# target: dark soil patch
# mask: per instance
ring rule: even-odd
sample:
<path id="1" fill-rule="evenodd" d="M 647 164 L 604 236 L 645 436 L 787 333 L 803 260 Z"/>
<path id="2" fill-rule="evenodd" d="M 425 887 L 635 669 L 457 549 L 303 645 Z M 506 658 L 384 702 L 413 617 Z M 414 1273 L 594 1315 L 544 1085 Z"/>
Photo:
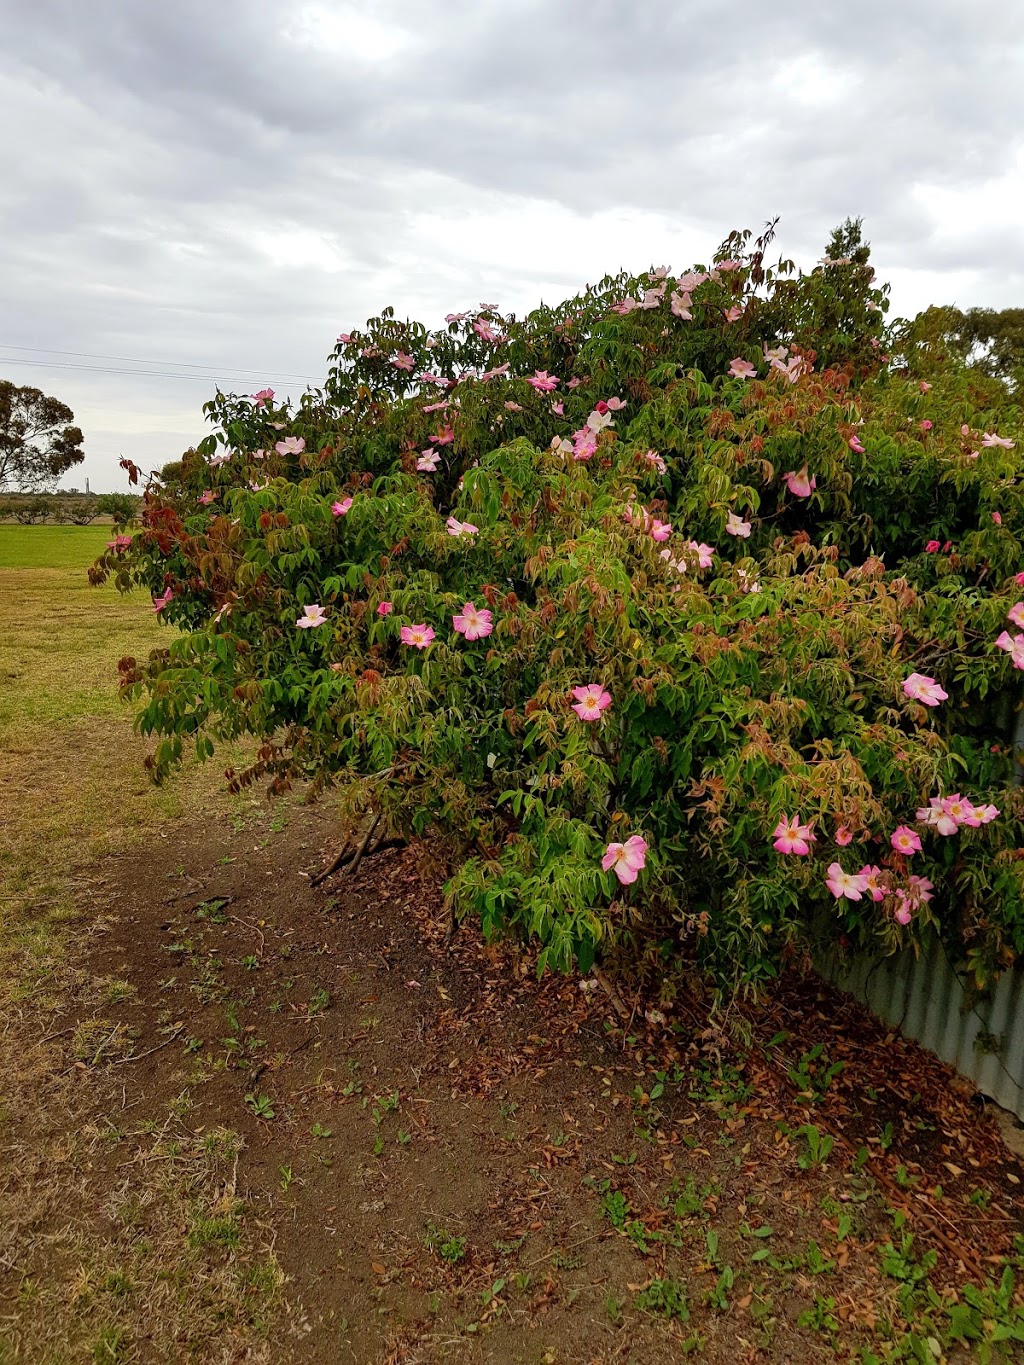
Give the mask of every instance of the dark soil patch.
<path id="1" fill-rule="evenodd" d="M 941 1063 L 883 1031 L 864 1011 L 812 980 L 789 982 L 769 1007 L 747 1013 L 757 1041 L 741 1053 L 691 1009 L 689 1023 L 618 1019 L 605 995 L 572 979 L 535 979 L 530 955 L 483 945 L 468 925 L 454 939 L 423 849 L 384 853 L 365 864 L 357 880 L 308 885 L 334 834 L 328 812 L 295 808 L 284 830 L 273 820 L 182 830 L 146 849 L 104 862 L 93 896 L 105 923 L 87 963 L 92 975 L 128 985 L 81 1019 L 77 1040 L 96 1038 L 99 1051 L 79 1058 L 76 1122 L 104 1123 L 118 1106 L 139 1124 L 172 1108 L 196 1138 L 229 1127 L 244 1139 L 235 1182 L 286 1274 L 285 1306 L 266 1326 L 267 1356 L 232 1355 L 226 1326 L 223 1356 L 196 1356 L 183 1341 L 180 1359 L 263 1359 L 274 1362 L 640 1362 L 852 1359 L 899 1321 L 899 1280 L 881 1272 L 885 1244 L 900 1240 L 889 1207 L 904 1208 L 919 1240 L 910 1255 L 937 1248 L 936 1285 L 959 1286 L 1009 1253 L 1021 1225 L 1020 1172 L 990 1123 Z M 108 1190 L 126 1178 L 121 1143 L 113 1138 L 89 1172 L 98 1218 Z M 808 1164 L 808 1123 L 837 1145 L 825 1162 Z M 830 1061 L 844 1067 L 823 1085 Z M 822 1055 L 799 1062 L 820 1041 Z"/>

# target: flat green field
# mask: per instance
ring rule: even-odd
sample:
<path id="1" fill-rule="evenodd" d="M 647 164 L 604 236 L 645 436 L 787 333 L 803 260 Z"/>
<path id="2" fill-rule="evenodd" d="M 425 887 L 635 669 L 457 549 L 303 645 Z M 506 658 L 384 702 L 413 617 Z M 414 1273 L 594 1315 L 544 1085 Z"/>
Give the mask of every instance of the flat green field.
<path id="1" fill-rule="evenodd" d="M 0 525 L 0 569 L 60 569 L 71 570 L 80 575 L 87 564 L 101 552 L 112 533 L 109 525 L 93 524 L 86 526 L 45 525 L 25 526 L 6 522 Z"/>
<path id="2" fill-rule="evenodd" d="M 141 593 L 122 597 L 110 583 L 96 589 L 88 583 L 87 569 L 111 535 L 110 526 L 0 526 L 0 784 L 4 792 L 4 819 L 0 823 L 0 916 L 42 898 L 51 908 L 65 900 L 72 871 L 99 854 L 119 848 L 134 835 L 184 813 L 201 789 L 209 794 L 221 783 L 215 766 L 159 789 L 148 784 L 142 764 L 147 745 L 133 732 L 133 711 L 118 698 L 117 660 L 125 654 L 142 655 L 169 639 L 171 631 L 156 620 L 149 598 Z"/>

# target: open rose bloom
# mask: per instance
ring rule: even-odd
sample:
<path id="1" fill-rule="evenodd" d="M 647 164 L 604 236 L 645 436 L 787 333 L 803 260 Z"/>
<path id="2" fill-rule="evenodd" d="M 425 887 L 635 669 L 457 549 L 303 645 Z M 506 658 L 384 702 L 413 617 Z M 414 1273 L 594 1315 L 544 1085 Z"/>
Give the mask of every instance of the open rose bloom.
<path id="1" fill-rule="evenodd" d="M 632 836 L 623 843 L 608 843 L 600 865 L 604 871 L 613 870 L 620 883 L 627 885 L 635 882 L 640 872 L 646 866 L 646 854 L 648 846 L 645 840 L 639 836 Z"/>
<path id="2" fill-rule="evenodd" d="M 461 612 L 453 617 L 453 624 L 456 631 L 464 636 L 467 641 L 474 641 L 490 635 L 493 629 L 492 614 L 489 609 L 479 609 L 471 602 L 466 602 Z"/>
<path id="3" fill-rule="evenodd" d="M 572 695 L 577 699 L 571 708 L 581 720 L 590 722 L 599 720 L 604 711 L 613 704 L 611 694 L 598 683 L 574 688 Z"/>

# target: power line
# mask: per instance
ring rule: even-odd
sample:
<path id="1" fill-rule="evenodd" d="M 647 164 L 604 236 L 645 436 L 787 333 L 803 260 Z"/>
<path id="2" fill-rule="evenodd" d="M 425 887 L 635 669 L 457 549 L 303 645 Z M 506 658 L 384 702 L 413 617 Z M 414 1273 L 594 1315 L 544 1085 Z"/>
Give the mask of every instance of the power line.
<path id="1" fill-rule="evenodd" d="M 189 362 L 170 361 L 92 353 L 23 346 L 0 342 L 0 347 L 7 350 L 46 355 L 70 356 L 89 359 L 110 360 L 134 364 L 168 366 L 205 371 L 220 374 L 235 373 L 241 375 L 247 374 L 261 376 L 265 371 L 233 366 L 220 366 L 216 367 Z M 281 377 L 311 380 L 316 383 L 317 377 L 306 374 L 283 372 L 277 372 Z"/>
<path id="2" fill-rule="evenodd" d="M 200 381 L 208 384 L 219 383 L 244 385 L 249 382 L 238 376 L 231 376 L 217 373 L 201 374 L 176 373 L 158 370 L 154 371 L 135 369 L 83 365 L 69 362 L 40 361 L 8 356 L 0 356 L 0 365 L 11 365 L 32 366 L 62 370 L 72 370 L 113 375 L 134 375 L 142 377 L 154 377 L 166 379 Z M 273 381 L 285 387 L 287 380 L 279 378 Z"/>

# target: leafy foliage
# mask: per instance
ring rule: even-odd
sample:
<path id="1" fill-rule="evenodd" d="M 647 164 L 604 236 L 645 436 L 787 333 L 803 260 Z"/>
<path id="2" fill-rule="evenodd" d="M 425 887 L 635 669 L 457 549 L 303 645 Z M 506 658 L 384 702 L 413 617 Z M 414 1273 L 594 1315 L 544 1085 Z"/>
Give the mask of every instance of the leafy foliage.
<path id="1" fill-rule="evenodd" d="M 72 425 L 74 414 L 67 405 L 31 386 L 17 387 L 10 381 L 0 380 L 0 488 L 34 489 L 53 482 L 74 465 L 83 462 L 82 430 Z"/>
<path id="2" fill-rule="evenodd" d="M 220 740 L 259 736 L 258 762 L 232 781 L 339 785 L 348 817 L 373 809 L 392 833 L 429 834 L 451 870 L 448 891 L 455 913 L 478 915 L 486 933 L 512 932 L 541 942 L 540 966 L 588 968 L 597 953 L 619 952 L 662 969 L 694 956 L 717 977 L 756 986 L 815 931 L 898 946 L 937 922 L 982 979 L 1024 949 L 1021 800 L 1009 741 L 1021 675 L 997 640 L 1018 597 L 1024 510 L 1019 449 L 1022 416 L 1009 386 L 950 355 L 922 382 L 911 355 L 897 366 L 886 327 L 887 289 L 876 285 L 858 223 L 844 223 L 814 272 L 764 264 L 773 233 L 730 235 L 713 264 L 672 280 L 664 270 L 608 277 L 581 295 L 518 320 L 482 306 L 433 333 L 388 311 L 337 343 L 325 385 L 295 405 L 220 394 L 205 407 L 216 431 L 145 491 L 141 532 L 98 560 L 93 578 L 149 589 L 162 616 L 182 632 L 146 661 L 122 660 L 124 692 L 142 702 L 138 726 L 159 738 L 150 763 L 158 778 L 192 745 L 207 758 Z M 916 811 L 961 791 L 1001 812 L 942 834 Z M 802 821 L 815 836 L 808 857 L 776 852 L 772 836 L 781 820 Z M 872 889 L 829 890 L 829 866 L 875 867 Z M 903 690 L 911 674 L 933 678 L 949 699 L 928 706 Z M 918 830 L 922 848 L 908 857 L 889 843 L 895 828 Z M 574 691 L 592 683 L 597 719 L 573 709 Z M 629 837 L 646 856 L 602 868 Z"/>

